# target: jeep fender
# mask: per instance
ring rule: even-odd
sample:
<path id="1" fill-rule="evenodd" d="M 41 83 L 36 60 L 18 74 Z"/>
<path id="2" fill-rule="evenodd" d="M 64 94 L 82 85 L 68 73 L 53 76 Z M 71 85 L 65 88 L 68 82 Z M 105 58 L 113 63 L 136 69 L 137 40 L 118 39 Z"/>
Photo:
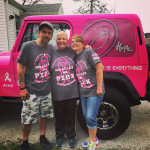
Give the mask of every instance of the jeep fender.
<path id="1" fill-rule="evenodd" d="M 127 76 L 122 73 L 118 72 L 108 72 L 104 71 L 104 83 L 107 88 L 107 86 L 111 87 L 110 86 L 119 90 L 127 99 L 131 107 L 132 106 L 141 104 L 140 100 L 140 96 L 135 88 L 132 83 Z"/>

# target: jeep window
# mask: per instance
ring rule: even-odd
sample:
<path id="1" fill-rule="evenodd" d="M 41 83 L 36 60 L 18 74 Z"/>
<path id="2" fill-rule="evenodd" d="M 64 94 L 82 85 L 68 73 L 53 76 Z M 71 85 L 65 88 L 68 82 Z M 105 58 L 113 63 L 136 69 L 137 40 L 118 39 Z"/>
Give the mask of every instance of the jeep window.
<path id="1" fill-rule="evenodd" d="M 19 32 L 19 30 L 21 26 L 21 18 L 19 16 L 15 15 L 16 25 L 16 38 Z"/>
<path id="2" fill-rule="evenodd" d="M 136 49 L 134 31 L 132 22 L 130 20 L 123 18 L 107 18 L 109 19 L 104 19 L 94 20 L 90 19 L 85 21 L 82 27 L 81 34 L 85 42 L 85 45 L 89 45 L 102 57 L 130 57 L 134 55 Z"/>
<path id="3" fill-rule="evenodd" d="M 137 28 L 139 41 L 139 45 L 142 45 L 142 38 L 141 33 L 139 25 Z"/>
<path id="4" fill-rule="evenodd" d="M 35 40 L 38 38 L 38 33 L 37 35 L 38 29 L 38 27 L 40 23 L 31 23 L 27 25 L 26 29 L 21 42 L 19 47 L 18 51 L 20 51 L 20 49 L 23 43 L 28 41 Z M 56 45 L 56 37 L 58 32 L 61 31 L 65 31 L 68 35 L 68 39 L 70 36 L 70 28 L 68 24 L 62 23 L 52 23 L 54 32 L 53 33 L 53 37 L 50 41 L 49 43 L 54 44 L 52 45 Z"/>

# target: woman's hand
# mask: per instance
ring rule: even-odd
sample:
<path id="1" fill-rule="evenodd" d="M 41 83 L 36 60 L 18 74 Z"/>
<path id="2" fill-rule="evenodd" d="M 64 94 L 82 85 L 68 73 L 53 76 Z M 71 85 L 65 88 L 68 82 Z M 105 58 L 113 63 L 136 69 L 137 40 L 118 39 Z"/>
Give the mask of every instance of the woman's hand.
<path id="1" fill-rule="evenodd" d="M 85 48 L 86 49 L 92 49 L 90 45 L 86 45 Z"/>
<path id="2" fill-rule="evenodd" d="M 97 91 L 96 92 L 99 97 L 102 96 L 103 93 L 101 88 L 101 90 L 97 89 Z"/>

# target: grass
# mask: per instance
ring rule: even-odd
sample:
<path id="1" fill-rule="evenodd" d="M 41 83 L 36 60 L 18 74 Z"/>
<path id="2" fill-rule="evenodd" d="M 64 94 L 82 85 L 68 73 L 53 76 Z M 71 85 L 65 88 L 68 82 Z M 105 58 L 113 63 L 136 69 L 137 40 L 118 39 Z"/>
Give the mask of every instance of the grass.
<path id="1" fill-rule="evenodd" d="M 19 150 L 20 148 L 21 142 L 20 138 L 17 142 L 5 141 L 1 143 L 0 144 L 0 150 Z M 42 149 L 39 143 L 32 143 L 34 144 L 30 143 L 29 146 L 30 144 L 30 150 L 42 150 Z M 52 145 L 51 143 L 52 149 L 50 150 L 63 150 L 61 148 L 57 148 L 53 142 Z M 78 149 L 75 150 L 82 150 L 78 148 Z"/>
<path id="2" fill-rule="evenodd" d="M 20 149 L 21 139 L 17 139 L 19 140 L 17 142 L 5 141 L 1 143 L 0 144 L 0 150 L 19 150 Z M 42 150 L 42 149 L 39 143 L 32 143 L 34 144 L 30 143 L 30 150 Z M 52 148 L 51 150 L 62 150 L 67 148 L 63 147 L 65 148 L 57 148 L 55 145 L 55 143 L 53 143 L 51 144 Z M 113 149 L 106 149 L 109 150 L 120 150 L 116 148 L 111 148 Z M 77 148 L 73 148 L 76 150 L 81 150 L 83 149 Z M 69 149 L 72 150 L 74 149 Z"/>
<path id="3" fill-rule="evenodd" d="M 16 143 L 8 141 L 6 141 L 1 143 L 0 144 L 0 150 L 19 150 L 20 148 L 20 144 L 22 143 Z M 36 143 L 34 144 L 30 144 L 30 150 L 42 150 L 42 149 L 39 144 L 40 143 Z"/>

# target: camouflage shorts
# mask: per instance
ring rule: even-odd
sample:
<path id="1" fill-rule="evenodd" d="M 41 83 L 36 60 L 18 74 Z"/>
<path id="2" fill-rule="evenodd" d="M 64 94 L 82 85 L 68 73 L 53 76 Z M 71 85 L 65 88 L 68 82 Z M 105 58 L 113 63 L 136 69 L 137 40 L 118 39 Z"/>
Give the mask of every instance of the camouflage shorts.
<path id="1" fill-rule="evenodd" d="M 42 117 L 51 118 L 53 117 L 53 108 L 52 104 L 51 93 L 49 94 L 45 96 L 38 96 L 34 94 L 31 94 L 29 99 L 28 100 L 24 100 L 23 103 L 22 111 L 21 116 L 21 123 L 24 124 L 29 124 L 36 123 L 38 119 L 38 117 L 44 118 Z"/>

